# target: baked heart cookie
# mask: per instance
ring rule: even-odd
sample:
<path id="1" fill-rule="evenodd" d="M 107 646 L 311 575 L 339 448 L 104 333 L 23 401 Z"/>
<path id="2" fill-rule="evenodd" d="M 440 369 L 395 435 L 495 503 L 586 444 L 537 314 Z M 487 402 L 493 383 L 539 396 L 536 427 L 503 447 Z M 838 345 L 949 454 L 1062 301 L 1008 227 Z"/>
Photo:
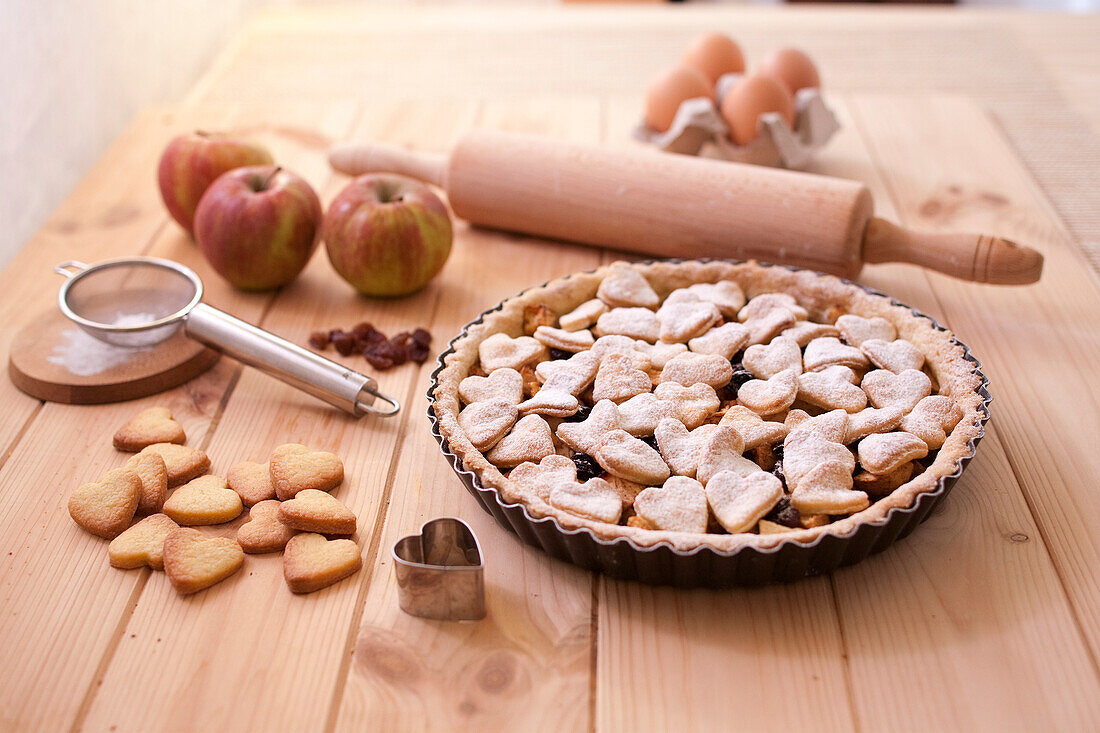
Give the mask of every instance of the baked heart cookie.
<path id="1" fill-rule="evenodd" d="M 269 463 L 260 463 L 249 461 L 244 461 L 234 465 L 227 474 L 226 478 L 228 487 L 236 492 L 240 497 L 245 507 L 251 507 L 261 502 L 276 498 L 276 493 L 271 479 Z"/>
<path id="2" fill-rule="evenodd" d="M 222 524 L 231 521 L 241 514 L 243 507 L 239 494 L 228 488 L 225 478 L 213 475 L 207 475 L 196 478 L 174 491 L 163 506 L 163 512 L 182 526 L 192 526 Z"/>
<path id="3" fill-rule="evenodd" d="M 280 521 L 279 516 L 280 502 L 274 499 L 259 502 L 251 507 L 248 521 L 238 529 L 237 540 L 245 552 L 251 554 L 261 554 L 283 550 L 288 542 L 297 532 Z"/>
<path id="4" fill-rule="evenodd" d="M 157 513 L 146 517 L 120 534 L 111 541 L 108 550 L 110 564 L 114 567 L 122 569 L 130 569 L 146 566 L 159 571 L 164 567 L 163 552 L 165 539 L 174 529 L 178 529 L 179 525 L 166 515 Z"/>
<path id="5" fill-rule="evenodd" d="M 70 515 L 77 524 L 94 535 L 112 540 L 128 528 L 137 508 L 140 499 L 142 486 L 140 478 L 129 469 L 121 468 L 109 471 L 97 481 L 81 485 L 69 496 L 68 507 Z"/>
<path id="6" fill-rule="evenodd" d="M 313 450 L 301 444 L 290 443 L 281 445 L 274 450 L 270 459 L 270 473 L 272 484 L 279 499 L 284 501 L 293 498 L 298 492 L 308 489 L 330 491 L 342 483 L 344 476 L 344 467 L 342 461 L 333 453 Z"/>
<path id="7" fill-rule="evenodd" d="M 186 436 L 181 425 L 173 419 L 171 411 L 164 407 L 152 407 L 142 411 L 132 418 L 115 433 L 113 440 L 114 447 L 121 451 L 136 452 L 156 443 L 164 443 L 183 444 L 186 440 Z"/>
<path id="8" fill-rule="evenodd" d="M 163 559 L 165 572 L 176 591 L 184 595 L 194 593 L 216 584 L 240 570 L 244 562 L 244 552 L 236 541 L 226 538 L 205 536 L 198 530 L 184 527 L 172 530 L 164 540 Z"/>
<path id="9" fill-rule="evenodd" d="M 520 504 L 535 521 L 551 516 L 566 532 L 585 528 L 604 541 L 625 538 L 640 546 L 668 545 L 688 553 L 703 546 L 727 553 L 746 546 L 769 548 L 786 541 L 808 542 L 822 534 L 848 535 L 861 523 L 883 521 L 893 509 L 910 509 L 922 493 L 933 491 L 970 456 L 986 415 L 977 365 L 948 331 L 890 298 L 833 277 L 802 270 L 718 261 L 617 263 L 586 273 L 577 273 L 525 291 L 487 312 L 455 339 L 435 379 L 432 410 L 445 446 L 476 479 L 477 485 L 497 492 L 502 502 Z M 520 418 L 491 448 L 472 421 L 459 418 L 480 401 L 506 393 L 512 401 L 521 380 L 525 400 L 515 406 Z M 527 312 L 539 313 L 533 333 L 545 351 L 523 341 Z"/>
<path id="10" fill-rule="evenodd" d="M 296 530 L 331 535 L 353 535 L 356 528 L 356 516 L 340 501 L 326 492 L 313 489 L 307 489 L 300 492 L 292 499 L 282 503 L 278 508 L 278 519 L 286 526 Z"/>
<path id="11" fill-rule="evenodd" d="M 169 443 L 155 443 L 142 449 L 142 453 L 153 453 L 159 455 L 163 460 L 166 466 L 168 487 L 171 488 L 187 482 L 194 478 L 203 474 L 209 470 L 211 463 L 209 456 L 203 451 L 185 446 Z"/>
<path id="12" fill-rule="evenodd" d="M 168 483 L 168 474 L 165 462 L 159 454 L 153 453 L 141 452 L 129 458 L 124 467 L 138 476 L 141 481 L 141 493 L 137 510 L 140 514 L 149 514 L 160 512 L 167 497 Z"/>
<path id="13" fill-rule="evenodd" d="M 311 593 L 333 584 L 357 572 L 363 566 L 358 546 L 350 539 L 329 540 L 317 533 L 302 533 L 290 539 L 285 548 L 283 562 L 285 580 L 291 591 L 298 594 Z"/>

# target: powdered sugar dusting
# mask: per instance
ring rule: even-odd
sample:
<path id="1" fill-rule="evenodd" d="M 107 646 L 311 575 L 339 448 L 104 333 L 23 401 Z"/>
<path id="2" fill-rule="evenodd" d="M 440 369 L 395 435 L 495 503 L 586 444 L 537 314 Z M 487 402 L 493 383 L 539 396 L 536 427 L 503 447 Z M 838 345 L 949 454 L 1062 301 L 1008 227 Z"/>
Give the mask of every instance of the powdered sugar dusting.
<path id="1" fill-rule="evenodd" d="M 73 327 L 62 332 L 63 343 L 56 346 L 46 361 L 65 368 L 73 374 L 79 376 L 92 376 L 129 362 L 135 354 L 147 351 L 152 347 L 131 348 L 113 345 L 100 341 L 79 328 Z M 110 325 L 123 326 L 141 325 L 156 320 L 156 315 L 149 313 L 119 314 Z"/>

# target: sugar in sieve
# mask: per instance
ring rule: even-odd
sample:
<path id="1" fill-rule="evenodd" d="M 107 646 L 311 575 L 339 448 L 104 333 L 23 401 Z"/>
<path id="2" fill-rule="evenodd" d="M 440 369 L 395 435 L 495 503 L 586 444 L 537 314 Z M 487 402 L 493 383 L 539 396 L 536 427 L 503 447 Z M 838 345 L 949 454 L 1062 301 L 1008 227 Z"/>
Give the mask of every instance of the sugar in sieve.
<path id="1" fill-rule="evenodd" d="M 147 347 L 166 340 L 182 328 L 187 336 L 359 417 L 367 413 L 389 417 L 399 412 L 400 403 L 377 390 L 376 380 L 286 341 L 202 302 L 203 283 L 193 270 L 173 261 L 149 257 L 130 257 L 103 261 L 89 265 L 73 260 L 55 266 L 54 271 L 68 278 L 59 291 L 58 302 L 62 313 L 86 332 L 104 343 L 133 348 Z M 388 405 L 383 408 L 374 406 L 376 399 Z"/>

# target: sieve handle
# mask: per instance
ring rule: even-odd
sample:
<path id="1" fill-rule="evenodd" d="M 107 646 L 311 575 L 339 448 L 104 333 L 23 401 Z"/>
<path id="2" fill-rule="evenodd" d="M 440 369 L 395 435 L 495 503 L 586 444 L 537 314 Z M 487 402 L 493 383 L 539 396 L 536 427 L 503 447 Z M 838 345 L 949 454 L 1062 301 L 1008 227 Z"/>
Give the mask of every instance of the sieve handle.
<path id="1" fill-rule="evenodd" d="M 398 414 L 400 403 L 378 391 L 375 380 L 307 350 L 203 303 L 199 303 L 184 317 L 184 329 L 189 336 L 267 374 L 317 397 L 358 417 L 368 413 L 383 416 Z M 373 405 L 376 399 L 387 404 L 383 409 Z"/>

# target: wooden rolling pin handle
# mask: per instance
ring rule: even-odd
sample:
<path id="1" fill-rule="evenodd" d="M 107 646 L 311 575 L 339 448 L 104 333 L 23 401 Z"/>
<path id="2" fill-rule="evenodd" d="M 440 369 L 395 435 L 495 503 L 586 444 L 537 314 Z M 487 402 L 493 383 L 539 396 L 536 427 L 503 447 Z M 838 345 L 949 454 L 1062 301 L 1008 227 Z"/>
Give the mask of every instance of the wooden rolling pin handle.
<path id="1" fill-rule="evenodd" d="M 444 188 L 448 156 L 437 154 L 416 153 L 396 146 L 374 143 L 349 143 L 335 146 L 330 150 L 329 161 L 332 167 L 341 172 L 355 176 L 367 173 L 384 172 L 401 174 Z"/>
<path id="2" fill-rule="evenodd" d="M 1043 265 L 1043 256 L 1037 251 L 1004 239 L 985 235 L 946 233 L 914 232 L 878 218 L 872 218 L 865 231 L 861 258 L 867 263 L 905 262 L 919 265 L 965 280 L 995 284 L 1018 285 L 1037 282 L 1040 278 Z"/>

